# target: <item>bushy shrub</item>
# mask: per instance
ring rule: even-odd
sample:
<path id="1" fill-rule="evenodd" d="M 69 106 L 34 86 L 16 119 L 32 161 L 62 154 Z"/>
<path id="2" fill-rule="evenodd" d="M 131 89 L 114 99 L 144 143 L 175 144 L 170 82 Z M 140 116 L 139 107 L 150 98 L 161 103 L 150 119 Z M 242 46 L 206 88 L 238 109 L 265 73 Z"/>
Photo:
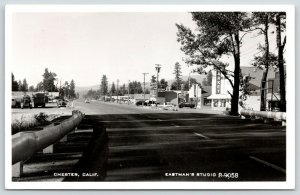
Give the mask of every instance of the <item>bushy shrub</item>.
<path id="1" fill-rule="evenodd" d="M 34 117 L 38 123 L 42 124 L 46 124 L 49 123 L 48 118 L 49 116 L 43 112 L 39 112 L 41 113 L 34 115 Z"/>

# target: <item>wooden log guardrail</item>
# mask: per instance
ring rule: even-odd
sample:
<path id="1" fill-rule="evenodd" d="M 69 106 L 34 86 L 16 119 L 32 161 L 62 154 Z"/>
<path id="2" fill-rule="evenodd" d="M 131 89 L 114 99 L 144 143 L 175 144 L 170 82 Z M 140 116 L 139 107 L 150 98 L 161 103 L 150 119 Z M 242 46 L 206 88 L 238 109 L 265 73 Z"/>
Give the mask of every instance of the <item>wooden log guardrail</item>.
<path id="1" fill-rule="evenodd" d="M 71 117 L 60 123 L 55 124 L 52 126 L 46 127 L 42 130 L 34 132 L 21 132 L 14 135 L 12 139 L 12 164 L 18 163 L 18 162 L 27 160 L 28 159 L 37 152 L 58 141 L 79 125 L 84 116 L 80 111 L 76 110 L 72 112 L 72 117 Z"/>
<path id="2" fill-rule="evenodd" d="M 274 119 L 280 121 L 282 121 L 282 125 L 285 126 L 286 122 L 286 112 L 278 112 L 264 111 L 260 111 L 246 110 L 242 109 L 240 113 L 241 113 L 241 116 L 248 117 L 258 117 L 264 119 Z"/>

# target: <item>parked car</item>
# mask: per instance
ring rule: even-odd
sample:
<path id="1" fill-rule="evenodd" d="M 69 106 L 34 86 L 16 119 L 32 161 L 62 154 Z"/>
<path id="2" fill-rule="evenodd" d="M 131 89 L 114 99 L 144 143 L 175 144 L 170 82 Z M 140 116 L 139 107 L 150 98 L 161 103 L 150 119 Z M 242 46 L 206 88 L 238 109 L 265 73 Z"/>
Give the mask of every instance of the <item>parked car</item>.
<path id="1" fill-rule="evenodd" d="M 166 102 L 168 103 L 164 103 L 163 105 L 158 105 L 158 109 L 159 108 L 166 110 L 169 110 L 178 111 L 177 106 L 174 104 L 170 102 Z"/>
<path id="2" fill-rule="evenodd" d="M 58 108 L 62 107 L 66 107 L 67 103 L 65 100 L 66 99 L 61 98 L 57 100 L 57 106 Z"/>
<path id="3" fill-rule="evenodd" d="M 196 105 L 193 103 L 186 102 L 182 102 L 180 103 L 179 103 L 178 107 L 181 108 L 185 107 L 196 108 Z"/>
<path id="4" fill-rule="evenodd" d="M 89 99 L 85 99 L 85 103 L 90 103 L 90 100 Z"/>
<path id="5" fill-rule="evenodd" d="M 148 101 L 147 104 L 149 106 L 156 106 L 157 102 L 156 104 L 156 101 L 151 100 L 153 101 Z"/>
<path id="6" fill-rule="evenodd" d="M 143 106 L 141 105 L 147 106 L 148 105 L 146 101 L 140 100 L 141 101 L 137 101 L 136 104 L 135 102 L 136 106 Z"/>

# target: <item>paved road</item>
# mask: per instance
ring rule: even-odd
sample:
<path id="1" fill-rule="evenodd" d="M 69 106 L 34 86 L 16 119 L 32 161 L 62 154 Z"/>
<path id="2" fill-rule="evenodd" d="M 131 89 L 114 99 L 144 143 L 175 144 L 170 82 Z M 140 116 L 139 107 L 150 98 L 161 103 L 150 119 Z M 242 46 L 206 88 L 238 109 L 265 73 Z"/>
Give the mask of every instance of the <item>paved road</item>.
<path id="1" fill-rule="evenodd" d="M 241 119 L 234 117 L 216 114 L 207 114 L 195 109 L 181 109 L 177 112 L 138 108 L 133 105 L 93 102 L 89 104 L 80 101 L 75 103 L 76 107 L 84 111 L 87 115 L 83 122 L 83 126 L 91 124 L 100 124 L 105 126 L 109 139 L 108 143 L 107 166 L 98 170 L 92 170 L 105 175 L 105 181 L 284 181 L 286 177 L 285 172 L 286 160 L 286 135 L 285 128 L 277 124 L 265 124 L 261 122 Z"/>
<path id="2" fill-rule="evenodd" d="M 285 128 L 277 124 L 265 124 L 259 121 L 243 120 L 237 117 L 227 116 L 218 111 L 199 110 L 186 108 L 178 111 L 167 111 L 143 108 L 130 105 L 96 102 L 86 103 L 78 100 L 75 104 L 75 109 L 79 109 L 86 113 L 86 116 L 76 131 L 68 135 L 67 142 L 59 142 L 54 145 L 54 154 L 44 154 L 38 153 L 25 163 L 23 169 L 24 173 L 21 178 L 13 178 L 13 181 L 150 181 L 283 181 L 287 178 L 285 172 L 286 164 L 286 135 Z M 82 176 L 83 173 L 97 175 Z M 76 173 L 80 176 L 67 176 Z"/>

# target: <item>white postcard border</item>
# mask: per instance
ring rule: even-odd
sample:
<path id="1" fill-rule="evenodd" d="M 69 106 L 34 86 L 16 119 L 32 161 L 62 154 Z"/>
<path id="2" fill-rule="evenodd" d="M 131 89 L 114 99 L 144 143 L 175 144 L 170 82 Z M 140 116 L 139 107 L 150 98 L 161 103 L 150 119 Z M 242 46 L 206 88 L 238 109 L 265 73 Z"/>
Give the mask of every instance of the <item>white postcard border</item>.
<path id="1" fill-rule="evenodd" d="M 7 5 L 5 11 L 5 103 L 5 185 L 6 189 L 294 189 L 295 187 L 295 7 L 292 5 Z M 162 182 L 71 182 L 12 182 L 11 150 L 12 146 L 11 139 L 11 108 L 10 104 L 11 96 L 11 53 L 12 49 L 10 44 L 11 34 L 11 20 L 13 13 L 22 12 L 189 12 L 193 11 L 283 11 L 287 12 L 287 40 L 286 47 L 288 51 L 286 59 L 287 65 L 287 79 L 286 90 L 287 108 L 286 153 L 287 155 L 286 182 Z"/>

